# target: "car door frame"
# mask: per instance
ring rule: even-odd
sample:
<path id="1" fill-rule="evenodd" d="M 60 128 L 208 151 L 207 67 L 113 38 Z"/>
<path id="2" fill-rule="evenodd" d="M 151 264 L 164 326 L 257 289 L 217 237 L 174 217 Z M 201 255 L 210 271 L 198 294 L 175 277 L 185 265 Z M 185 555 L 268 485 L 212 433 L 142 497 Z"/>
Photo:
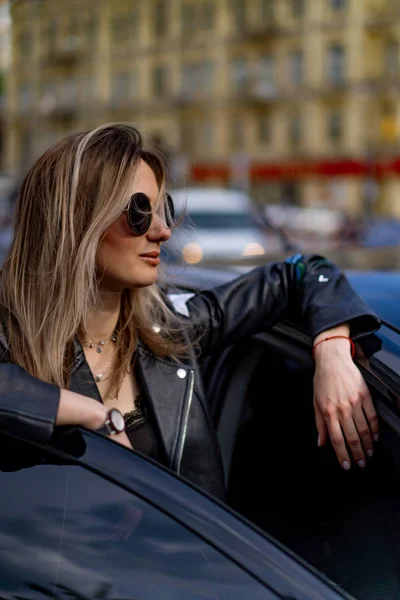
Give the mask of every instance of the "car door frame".
<path id="1" fill-rule="evenodd" d="M 57 460 L 78 465 L 104 478 L 149 503 L 195 534 L 245 571 L 279 598 L 293 597 L 297 600 L 337 600 L 351 597 L 336 586 L 316 570 L 279 543 L 237 514 L 222 503 L 202 492 L 187 482 L 181 480 L 160 465 L 94 432 L 76 427 L 66 434 L 62 447 L 29 442 L 54 456 Z M 78 457 L 66 451 L 68 435 L 73 432 L 81 434 L 85 448 L 84 454 Z M 26 442 L 22 437 L 11 436 Z"/>

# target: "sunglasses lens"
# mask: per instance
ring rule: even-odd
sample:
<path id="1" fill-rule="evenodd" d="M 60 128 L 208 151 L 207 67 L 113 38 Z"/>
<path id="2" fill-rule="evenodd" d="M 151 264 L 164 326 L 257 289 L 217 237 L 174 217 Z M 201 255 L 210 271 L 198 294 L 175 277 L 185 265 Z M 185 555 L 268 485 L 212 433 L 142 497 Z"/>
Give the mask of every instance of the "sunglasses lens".
<path id="1" fill-rule="evenodd" d="M 140 236 L 145 234 L 149 229 L 151 224 L 152 216 L 151 212 L 152 208 L 151 203 L 146 194 L 140 192 L 133 195 L 130 202 L 128 217 L 128 222 L 131 229 L 134 234 Z"/>
<path id="2" fill-rule="evenodd" d="M 168 206 L 167 219 L 167 226 L 171 228 L 174 225 L 175 221 L 175 210 L 173 200 L 170 194 L 168 193 L 167 192 L 166 197 Z"/>

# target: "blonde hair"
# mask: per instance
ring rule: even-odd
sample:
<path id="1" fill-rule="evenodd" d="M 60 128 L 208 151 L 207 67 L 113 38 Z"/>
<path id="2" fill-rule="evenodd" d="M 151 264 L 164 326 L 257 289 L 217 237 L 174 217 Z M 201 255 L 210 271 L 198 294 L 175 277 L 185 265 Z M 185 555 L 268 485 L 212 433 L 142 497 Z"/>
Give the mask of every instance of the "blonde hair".
<path id="1" fill-rule="evenodd" d="M 165 198 L 167 171 L 165 162 L 159 153 L 144 149 L 140 133 L 129 123 L 110 123 L 87 132 L 71 135 L 46 151 L 30 169 L 22 184 L 17 203 L 14 238 L 0 277 L 0 326 L 7 341 L 12 360 L 34 376 L 62 387 L 68 387 L 74 358 L 74 339 L 86 322 L 89 310 L 99 304 L 98 277 L 96 270 L 96 254 L 99 243 L 107 228 L 119 217 L 126 205 L 136 168 L 142 158 L 154 171 L 160 194 L 154 208 L 166 219 L 169 208 Z M 124 376 L 130 368 L 139 337 L 152 352 L 160 356 L 183 356 L 186 352 L 182 330 L 179 323 L 164 301 L 158 285 L 122 291 L 114 373 L 110 380 L 109 392 L 116 395 Z M 162 323 L 161 332 L 155 332 L 154 325 Z"/>

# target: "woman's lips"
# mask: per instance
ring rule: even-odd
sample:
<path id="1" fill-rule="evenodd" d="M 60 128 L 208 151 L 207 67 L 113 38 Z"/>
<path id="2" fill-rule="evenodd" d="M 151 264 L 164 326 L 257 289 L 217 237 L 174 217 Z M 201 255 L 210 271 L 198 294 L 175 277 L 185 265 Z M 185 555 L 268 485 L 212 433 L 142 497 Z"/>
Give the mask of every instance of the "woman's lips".
<path id="1" fill-rule="evenodd" d="M 157 266 L 160 262 L 160 257 L 159 252 L 155 252 L 144 253 L 146 254 L 141 254 L 140 257 L 146 261 L 149 264 L 153 266 Z"/>

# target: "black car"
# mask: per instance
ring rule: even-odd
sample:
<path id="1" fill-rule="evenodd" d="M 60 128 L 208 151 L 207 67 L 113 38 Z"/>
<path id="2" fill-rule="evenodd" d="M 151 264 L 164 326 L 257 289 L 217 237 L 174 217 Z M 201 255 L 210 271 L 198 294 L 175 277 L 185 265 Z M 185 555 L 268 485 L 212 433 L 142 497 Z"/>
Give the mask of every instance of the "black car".
<path id="1" fill-rule="evenodd" d="M 313 366 L 310 339 L 296 324 L 284 321 L 207 361 L 203 375 L 223 455 L 230 509 L 148 459 L 84 428 L 61 430 L 50 447 L 44 447 L 10 435 L 0 428 L 0 599 L 70 598 L 123 600 L 273 600 L 329 600 L 355 597 L 363 600 L 400 599 L 400 337 L 398 309 L 400 276 L 388 273 L 348 273 L 353 285 L 385 322 L 379 333 L 383 345 L 365 366 L 359 365 L 370 387 L 380 417 L 381 437 L 365 470 L 354 466 L 347 473 L 338 466 L 332 447 L 317 448 L 312 401 Z M 237 270 L 183 270 L 170 268 L 171 294 L 185 294 L 235 277 Z"/>

